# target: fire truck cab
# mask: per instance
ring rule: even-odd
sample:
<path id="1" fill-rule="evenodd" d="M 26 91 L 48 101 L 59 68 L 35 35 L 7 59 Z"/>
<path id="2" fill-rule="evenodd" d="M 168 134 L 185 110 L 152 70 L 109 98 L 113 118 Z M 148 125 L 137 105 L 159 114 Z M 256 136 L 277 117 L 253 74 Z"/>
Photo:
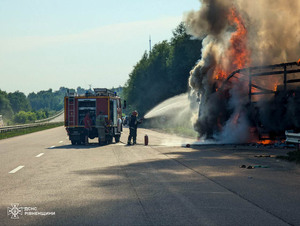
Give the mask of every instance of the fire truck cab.
<path id="1" fill-rule="evenodd" d="M 92 123 L 92 129 L 89 131 L 88 136 L 91 140 L 98 136 L 98 131 L 95 124 L 96 122 L 96 117 L 100 111 L 103 112 L 106 121 L 105 142 L 108 144 L 112 143 L 114 137 L 116 143 L 120 141 L 121 134 L 122 130 L 122 111 L 121 100 L 116 93 L 111 90 L 104 88 L 95 88 L 93 92 L 88 92 L 83 95 L 79 95 L 72 89 L 68 90 L 66 95 L 64 99 L 64 123 L 70 140 L 72 145 L 84 143 L 85 139 L 86 131 L 84 127 L 84 119 L 87 113 L 89 112 Z"/>

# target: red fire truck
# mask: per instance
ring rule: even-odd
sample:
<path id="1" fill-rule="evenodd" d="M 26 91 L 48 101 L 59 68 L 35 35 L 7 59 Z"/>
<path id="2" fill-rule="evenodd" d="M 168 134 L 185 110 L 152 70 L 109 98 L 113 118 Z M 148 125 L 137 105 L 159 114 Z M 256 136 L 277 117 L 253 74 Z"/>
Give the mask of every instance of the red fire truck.
<path id="1" fill-rule="evenodd" d="M 119 143 L 122 129 L 122 111 L 121 100 L 116 93 L 111 90 L 103 88 L 95 88 L 93 92 L 88 92 L 83 95 L 78 95 L 73 89 L 69 89 L 64 99 L 64 121 L 67 132 L 72 145 L 84 143 L 85 141 L 85 134 L 84 123 L 83 119 L 88 112 L 92 121 L 92 129 L 89 133 L 89 138 L 93 139 L 98 136 L 98 131 L 95 125 L 96 120 L 96 116 L 102 111 L 105 117 L 107 126 L 106 127 L 106 135 L 105 140 L 107 144 L 112 143 L 114 137 L 115 141 Z M 124 100 L 124 109 L 126 104 Z"/>

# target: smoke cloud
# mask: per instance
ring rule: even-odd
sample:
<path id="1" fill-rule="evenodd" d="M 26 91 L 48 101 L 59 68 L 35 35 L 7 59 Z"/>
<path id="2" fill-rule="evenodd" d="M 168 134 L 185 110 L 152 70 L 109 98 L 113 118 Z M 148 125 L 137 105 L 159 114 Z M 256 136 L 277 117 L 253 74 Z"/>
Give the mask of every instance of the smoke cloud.
<path id="1" fill-rule="evenodd" d="M 192 91 L 198 95 L 201 100 L 198 120 L 195 124 L 195 128 L 201 137 L 212 138 L 234 142 L 244 142 L 250 139 L 250 128 L 253 124 L 252 120 L 256 115 L 260 120 L 270 131 L 277 131 L 291 127 L 299 127 L 297 119 L 292 124 L 288 118 L 295 115 L 295 101 L 290 98 L 286 99 L 287 107 L 279 113 L 274 115 L 274 108 L 280 107 L 280 104 L 270 101 L 266 103 L 264 99 L 258 99 L 257 107 L 249 106 L 248 98 L 248 82 L 246 76 L 224 87 L 224 81 L 231 72 L 238 69 L 253 66 L 298 61 L 300 54 L 300 21 L 297 17 L 300 13 L 300 1 L 287 0 L 234 0 L 230 1 L 218 0 L 200 0 L 201 8 L 197 11 L 192 11 L 186 15 L 185 20 L 189 33 L 195 37 L 203 40 L 202 57 L 190 73 L 189 84 Z M 260 86 L 272 86 L 280 81 L 276 78 L 270 79 L 262 79 Z M 278 98 L 285 99 L 286 94 Z M 275 117 L 274 122 L 269 120 Z"/>

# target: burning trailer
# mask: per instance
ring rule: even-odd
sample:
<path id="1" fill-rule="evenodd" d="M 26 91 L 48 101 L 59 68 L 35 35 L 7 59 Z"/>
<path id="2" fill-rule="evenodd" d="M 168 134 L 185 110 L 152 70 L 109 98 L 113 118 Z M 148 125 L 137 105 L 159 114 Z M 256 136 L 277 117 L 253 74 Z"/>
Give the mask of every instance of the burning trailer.
<path id="1" fill-rule="evenodd" d="M 299 24 L 294 16 L 300 13 L 300 3 L 288 4 L 283 0 L 279 0 L 275 3 L 270 0 L 251 1 L 243 0 L 224 1 L 220 0 L 200 0 L 201 4 L 200 9 L 187 14 L 185 20 L 189 34 L 202 40 L 201 58 L 190 72 L 189 85 L 191 93 L 198 94 L 200 104 L 198 117 L 194 124 L 194 128 L 202 139 L 212 139 L 226 143 L 234 143 L 257 142 L 261 139 L 271 139 L 284 137 L 284 131 L 291 129 L 295 131 L 300 131 L 299 107 L 300 93 L 299 61 L 288 63 L 298 58 L 300 50 Z M 253 67 L 253 65 L 268 65 L 266 66 Z M 285 62 L 280 64 L 275 63 Z"/>
<path id="2" fill-rule="evenodd" d="M 300 133 L 300 58 L 297 62 L 293 62 L 263 66 L 251 67 L 235 70 L 221 83 L 217 80 L 212 83 L 209 91 L 198 94 L 200 103 L 198 119 L 195 125 L 195 129 L 200 132 L 201 137 L 207 139 L 226 140 L 231 142 L 237 137 L 244 142 L 255 142 L 258 140 L 265 140 L 284 139 L 286 130 L 292 130 Z"/>
<path id="3" fill-rule="evenodd" d="M 237 70 L 231 73 L 223 83 L 223 87 L 226 93 L 228 93 L 228 87 L 230 90 L 232 80 L 236 80 L 240 83 L 244 84 L 247 83 L 248 89 L 248 101 L 245 101 L 245 106 L 243 106 L 247 113 L 247 117 L 253 132 L 257 135 L 259 140 L 282 139 L 285 137 L 285 130 L 292 130 L 296 132 L 300 132 L 300 58 L 298 62 L 294 62 L 247 68 Z M 222 89 L 220 92 L 224 92 Z"/>

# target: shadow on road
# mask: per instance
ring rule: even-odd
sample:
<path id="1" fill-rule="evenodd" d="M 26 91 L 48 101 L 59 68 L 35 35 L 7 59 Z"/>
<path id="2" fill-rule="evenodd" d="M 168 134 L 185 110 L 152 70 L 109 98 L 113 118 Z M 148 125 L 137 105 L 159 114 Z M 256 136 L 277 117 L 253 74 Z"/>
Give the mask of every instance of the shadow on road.
<path id="1" fill-rule="evenodd" d="M 73 145 L 71 144 L 59 146 L 52 147 L 46 148 L 49 149 L 73 149 L 80 150 L 89 149 L 93 149 L 97 148 L 102 147 L 113 145 L 115 144 L 101 145 L 101 146 L 97 143 L 90 143 L 87 145 Z"/>
<path id="2" fill-rule="evenodd" d="M 179 148 L 175 150 L 169 147 L 148 146 L 147 149 L 138 144 L 138 147 L 111 150 L 119 162 L 111 166 L 92 168 L 70 171 L 77 176 L 76 181 L 86 181 L 87 191 L 94 191 L 90 194 L 76 186 L 72 192 L 73 199 L 71 200 L 63 196 L 54 209 L 46 209 L 57 213 L 54 217 L 49 216 L 33 218 L 25 217 L 31 225 L 250 225 L 277 225 L 284 223 L 279 219 L 284 219 L 290 224 L 297 224 L 300 219 L 298 215 L 300 198 L 298 194 L 299 188 L 299 175 L 295 177 L 294 187 L 287 187 L 288 182 L 292 177 L 288 177 L 287 171 L 282 171 L 276 166 L 281 164 L 272 159 L 258 159 L 254 157 L 255 153 L 262 153 L 261 150 L 242 149 L 238 146 L 217 146 L 190 148 Z M 48 149 L 74 149 L 79 150 L 99 148 L 98 143 L 92 143 L 88 145 L 65 145 Z M 242 164 L 259 164 L 260 161 L 272 164 L 273 168 L 248 170 L 238 168 Z M 0 210 L 4 213 L 6 209 L 1 206 Z M 23 225 L 28 222 L 19 220 Z M 288 188 L 292 193 L 286 192 Z M 64 199 L 68 201 L 65 206 Z M 294 219 L 290 217 L 293 212 Z M 279 184 L 277 178 L 281 178 Z M 284 205 L 284 209 L 278 208 Z"/>

